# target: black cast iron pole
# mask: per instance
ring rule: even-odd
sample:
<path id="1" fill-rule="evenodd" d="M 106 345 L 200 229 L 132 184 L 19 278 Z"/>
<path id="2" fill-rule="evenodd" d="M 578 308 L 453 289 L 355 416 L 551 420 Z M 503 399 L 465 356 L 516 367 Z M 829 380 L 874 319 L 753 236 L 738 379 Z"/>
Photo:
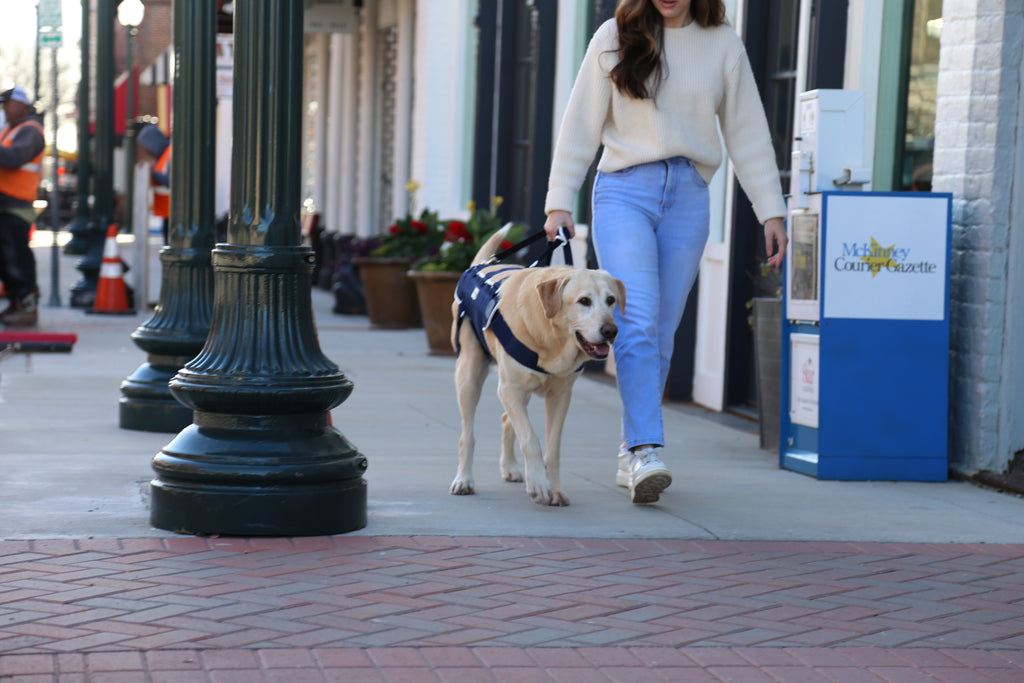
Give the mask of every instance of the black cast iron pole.
<path id="1" fill-rule="evenodd" d="M 83 255 L 86 250 L 86 235 L 90 227 L 91 217 L 91 208 L 89 204 L 92 175 L 91 163 L 90 106 L 91 61 L 90 56 L 91 15 L 90 10 L 91 0 L 81 0 L 82 12 L 81 45 L 81 73 L 78 94 L 78 153 L 76 166 L 77 192 L 75 215 L 67 228 L 72 236 L 64 248 L 64 253 L 70 255 Z"/>
<path id="2" fill-rule="evenodd" d="M 80 308 L 91 308 L 94 304 L 107 226 L 113 221 L 114 204 L 113 187 L 114 99 L 114 57 L 113 53 L 115 10 L 116 6 L 115 0 L 97 0 L 96 19 L 96 93 L 93 178 L 94 198 L 93 214 L 95 221 L 91 222 L 85 234 L 84 256 L 75 267 L 83 274 L 81 279 L 71 287 L 70 306 Z"/>
<path id="3" fill-rule="evenodd" d="M 174 31 L 175 70 L 173 75 L 172 130 L 173 159 L 170 170 L 171 206 L 167 245 L 159 252 L 162 266 L 160 298 L 153 316 L 133 332 L 132 339 L 148 356 L 147 361 L 121 384 L 120 428 L 160 432 L 179 432 L 192 423 L 192 410 L 175 400 L 167 384 L 184 365 L 201 351 L 209 331 L 213 306 L 214 281 L 210 255 L 214 244 L 215 200 L 215 95 L 216 4 L 205 0 L 176 0 L 173 9 L 174 26 L 188 29 Z"/>
<path id="4" fill-rule="evenodd" d="M 346 400 L 353 384 L 320 350 L 313 321 L 310 278 L 313 254 L 300 240 L 303 0 L 236 0 L 234 18 L 235 56 L 231 206 L 227 244 L 218 244 L 213 253 L 215 296 L 210 334 L 201 353 L 182 368 L 170 383 L 173 396 L 194 410 L 194 421 L 153 459 L 151 523 L 158 528 L 185 532 L 242 535 L 322 535 L 356 530 L 366 525 L 366 460 L 329 421 L 329 410 Z"/>

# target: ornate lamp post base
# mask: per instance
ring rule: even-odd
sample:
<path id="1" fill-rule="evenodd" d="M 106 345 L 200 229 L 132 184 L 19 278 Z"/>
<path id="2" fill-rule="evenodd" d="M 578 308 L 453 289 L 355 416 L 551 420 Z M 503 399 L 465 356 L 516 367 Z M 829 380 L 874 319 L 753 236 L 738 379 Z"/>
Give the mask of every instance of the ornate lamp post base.
<path id="1" fill-rule="evenodd" d="M 155 457 L 152 464 L 158 475 L 151 484 L 151 525 L 181 533 L 211 533 L 256 536 L 329 535 L 361 529 L 367 525 L 367 503 L 366 482 L 362 477 L 367 461 L 342 434 L 328 424 L 327 412 L 315 415 L 245 416 L 195 412 L 195 423 L 183 431 Z"/>
<path id="2" fill-rule="evenodd" d="M 179 432 L 192 424 L 193 412 L 175 399 L 169 390 L 168 383 L 174 376 L 193 356 L 159 356 L 151 353 L 148 360 L 121 383 L 122 397 L 119 402 L 119 426 L 125 429 L 169 433 Z"/>
<path id="3" fill-rule="evenodd" d="M 173 397 L 195 412 L 192 423 L 153 458 L 151 524 L 175 532 L 240 535 L 324 535 L 353 531 L 367 525 L 366 460 L 329 422 L 329 411 L 346 400 L 354 388 L 339 367 L 322 354 L 315 329 L 311 295 L 312 249 L 302 245 L 299 219 L 302 100 L 303 4 L 301 0 L 236 0 L 235 5 L 235 82 L 231 210 L 227 241 L 212 250 L 214 297 L 209 333 L 199 354 L 183 366 L 168 384 Z M 206 0 L 184 0 L 190 5 L 212 7 Z M 171 187 L 185 186 L 172 177 Z"/>
<path id="4" fill-rule="evenodd" d="M 86 253 L 88 246 L 87 236 L 92 226 L 89 216 L 87 215 L 77 215 L 65 229 L 71 234 L 71 239 L 65 244 L 63 252 L 66 255 L 83 255 Z M 80 182 L 88 182 L 85 172 L 81 174 Z"/>
<path id="5" fill-rule="evenodd" d="M 261 247 L 221 243 L 213 252 L 215 292 L 212 330 L 201 353 L 179 369 L 169 386 L 174 397 L 194 411 L 193 422 L 152 459 L 156 476 L 151 483 L 151 524 L 175 532 L 235 535 L 320 535 L 342 533 L 364 527 L 367 522 L 365 472 L 368 460 L 328 421 L 329 411 L 349 397 L 353 386 L 336 365 L 322 354 L 315 334 L 310 293 L 311 249 L 303 246 Z"/>
<path id="6" fill-rule="evenodd" d="M 213 298 L 213 272 L 209 250 L 168 246 L 161 249 L 162 277 L 160 301 L 156 313 L 132 334 L 132 340 L 148 354 L 147 361 L 121 383 L 120 428 L 142 431 L 177 433 L 192 424 L 192 410 L 180 403 L 171 393 L 169 383 L 180 369 L 201 351 L 208 335 Z M 201 228 L 208 235 L 213 234 L 209 229 Z"/>

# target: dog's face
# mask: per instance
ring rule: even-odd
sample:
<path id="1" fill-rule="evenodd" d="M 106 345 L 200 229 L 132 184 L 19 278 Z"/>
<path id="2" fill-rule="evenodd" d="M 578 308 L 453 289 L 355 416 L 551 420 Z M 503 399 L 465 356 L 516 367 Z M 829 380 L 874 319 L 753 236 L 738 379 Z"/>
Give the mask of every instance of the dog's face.
<path id="1" fill-rule="evenodd" d="M 591 270 L 577 269 L 568 277 L 541 283 L 538 288 L 546 317 L 551 320 L 559 316 L 581 351 L 589 357 L 598 360 L 605 360 L 619 331 L 613 317 L 616 306 L 623 312 L 625 305 L 625 289 L 623 283 L 602 270 Z"/>

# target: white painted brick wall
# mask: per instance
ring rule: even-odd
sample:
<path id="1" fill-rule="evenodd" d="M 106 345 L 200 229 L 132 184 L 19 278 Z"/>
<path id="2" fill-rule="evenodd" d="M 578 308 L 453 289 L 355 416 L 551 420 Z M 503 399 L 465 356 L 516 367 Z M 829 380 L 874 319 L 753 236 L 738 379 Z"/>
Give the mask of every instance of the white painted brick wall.
<path id="1" fill-rule="evenodd" d="M 966 474 L 986 469 L 1003 472 L 1015 454 L 1024 448 L 1022 429 L 1008 426 L 1024 420 L 1024 389 L 1020 388 L 1024 364 L 1014 356 L 1024 355 L 1024 342 L 1018 334 L 1024 330 L 1024 298 L 1016 292 L 1024 283 L 1020 271 L 1024 266 L 1024 226 L 1012 224 L 1024 214 L 1021 178 L 1024 138 L 1018 113 L 1024 102 L 1021 86 L 1022 38 L 1024 31 L 1024 4 L 1019 0 L 945 0 L 938 85 L 933 190 L 954 193 L 951 283 L 951 420 L 950 461 L 954 469 Z"/>

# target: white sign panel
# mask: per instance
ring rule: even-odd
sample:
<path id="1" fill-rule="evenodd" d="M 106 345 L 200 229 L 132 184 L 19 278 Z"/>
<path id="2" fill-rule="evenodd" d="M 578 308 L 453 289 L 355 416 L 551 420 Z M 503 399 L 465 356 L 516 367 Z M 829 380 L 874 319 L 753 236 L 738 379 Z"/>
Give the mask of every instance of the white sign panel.
<path id="1" fill-rule="evenodd" d="M 62 11 L 61 0 L 38 0 L 38 24 L 40 28 L 60 29 L 62 26 Z"/>
<path id="2" fill-rule="evenodd" d="M 853 193 L 847 195 L 826 195 L 823 315 L 830 318 L 915 320 L 943 320 L 945 316 L 945 298 L 947 274 L 948 197 L 932 195 L 881 195 Z"/>
<path id="3" fill-rule="evenodd" d="M 37 40 L 40 48 L 59 48 L 63 46 L 62 27 L 62 17 L 61 0 L 39 0 L 37 9 L 38 15 L 38 25 Z"/>
<path id="4" fill-rule="evenodd" d="M 61 48 L 63 44 L 62 32 L 58 29 L 48 31 L 40 31 L 38 35 L 38 43 L 40 48 Z"/>
<path id="5" fill-rule="evenodd" d="M 795 333 L 790 335 L 790 419 L 792 423 L 818 429 L 819 401 L 819 362 L 820 336 L 815 335 Z"/>

